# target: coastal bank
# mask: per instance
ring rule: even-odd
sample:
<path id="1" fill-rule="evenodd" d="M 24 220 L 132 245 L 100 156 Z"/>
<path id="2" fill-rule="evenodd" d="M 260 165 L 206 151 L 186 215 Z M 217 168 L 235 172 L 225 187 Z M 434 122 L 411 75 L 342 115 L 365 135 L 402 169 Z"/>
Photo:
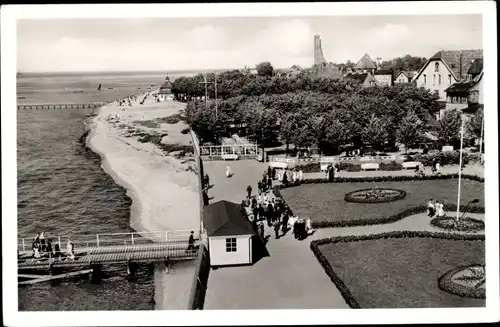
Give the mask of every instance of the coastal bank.
<path id="1" fill-rule="evenodd" d="M 161 143 L 175 147 L 185 147 L 192 146 L 191 135 L 181 132 L 188 126 L 180 120 L 174 123 L 165 122 L 165 118 L 179 114 L 185 105 L 173 101 L 157 102 L 150 96 L 141 104 L 142 94 L 128 106 L 121 106 L 116 101 L 99 108 L 96 113 L 88 122 L 90 131 L 86 139 L 87 146 L 101 157 L 103 170 L 112 177 L 115 182 L 127 190 L 127 194 L 132 200 L 130 222 L 130 226 L 139 233 L 176 230 L 200 230 L 200 212 L 198 186 L 194 157 L 188 154 L 184 155 L 178 151 L 167 153 L 154 142 L 146 141 L 155 138 L 161 138 Z M 154 274 L 155 282 L 155 310 L 172 309 L 185 309 L 195 267 L 187 262 L 170 264 L 170 266 L 156 265 Z"/>

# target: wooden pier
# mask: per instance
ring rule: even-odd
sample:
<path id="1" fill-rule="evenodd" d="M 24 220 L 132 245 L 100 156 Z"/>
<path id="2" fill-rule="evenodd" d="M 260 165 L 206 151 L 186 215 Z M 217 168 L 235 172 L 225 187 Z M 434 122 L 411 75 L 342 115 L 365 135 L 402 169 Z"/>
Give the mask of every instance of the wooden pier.
<path id="1" fill-rule="evenodd" d="M 198 252 L 197 247 L 188 250 L 188 239 L 191 231 L 162 231 L 160 232 L 130 233 L 100 234 L 92 236 L 72 236 L 71 241 L 74 245 L 74 259 L 71 258 L 66 248 L 67 237 L 47 237 L 46 240 L 52 239 L 52 250 L 58 244 L 62 253 L 62 258 L 56 258 L 52 253 L 49 259 L 49 254 L 41 252 L 42 257 L 34 259 L 32 250 L 27 248 L 27 241 L 23 238 L 18 240 L 18 270 L 49 270 L 55 268 L 73 268 L 77 267 L 86 268 L 100 266 L 105 264 L 122 263 L 132 264 L 154 262 L 159 262 L 196 259 Z M 194 231 L 195 245 L 200 245 L 200 232 Z M 29 244 L 31 248 L 31 239 Z"/>
<path id="2" fill-rule="evenodd" d="M 104 103 L 85 103 L 83 104 L 18 104 L 17 106 L 17 110 L 38 110 L 59 109 L 91 109 L 100 107 L 106 104 Z"/>

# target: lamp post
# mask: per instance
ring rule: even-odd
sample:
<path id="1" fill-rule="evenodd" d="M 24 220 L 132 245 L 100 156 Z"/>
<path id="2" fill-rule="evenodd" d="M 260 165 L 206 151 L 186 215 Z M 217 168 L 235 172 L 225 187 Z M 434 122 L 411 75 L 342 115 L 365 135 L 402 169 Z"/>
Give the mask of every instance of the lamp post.
<path id="1" fill-rule="evenodd" d="M 479 199 L 474 199 L 468 202 L 470 203 L 467 204 L 461 217 L 461 219 L 463 218 L 470 204 L 474 203 L 478 203 L 479 201 Z"/>
<path id="2" fill-rule="evenodd" d="M 460 149 L 459 164 L 458 181 L 458 185 L 457 206 L 456 217 L 457 223 L 459 220 L 460 203 L 461 185 L 461 181 L 462 161 L 463 144 L 464 128 L 464 118 L 462 113 L 461 118 L 461 130 Z"/>

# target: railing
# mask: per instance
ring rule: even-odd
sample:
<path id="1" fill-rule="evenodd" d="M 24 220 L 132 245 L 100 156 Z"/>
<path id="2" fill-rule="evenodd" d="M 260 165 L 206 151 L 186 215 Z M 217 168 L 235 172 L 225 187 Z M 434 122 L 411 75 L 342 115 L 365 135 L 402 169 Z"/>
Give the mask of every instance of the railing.
<path id="1" fill-rule="evenodd" d="M 236 154 L 243 157 L 256 157 L 258 150 L 258 146 L 253 144 L 243 144 L 241 145 L 229 145 L 207 146 L 200 146 L 200 151 L 201 156 L 206 157 L 212 158 L 216 157 L 220 157 L 224 154 Z"/>
<path id="2" fill-rule="evenodd" d="M 34 109 L 38 110 L 45 109 L 89 109 L 100 107 L 104 105 L 106 103 L 86 103 L 82 104 L 27 104 L 17 105 L 17 109 L 19 110 Z"/>
<path id="3" fill-rule="evenodd" d="M 75 235 L 70 237 L 66 236 L 52 236 L 48 235 L 45 237 L 45 241 L 52 240 L 52 248 L 57 244 L 59 244 L 61 251 L 69 238 L 74 245 L 75 249 L 82 248 L 91 248 L 102 247 L 121 246 L 145 244 L 149 244 L 161 242 L 176 243 L 187 243 L 191 232 L 191 230 L 175 230 L 171 231 L 142 232 L 120 233 L 109 233 L 90 235 Z M 18 238 L 18 251 L 31 251 L 33 239 L 31 238 Z M 201 236 L 200 230 L 193 230 L 195 239 L 199 240 Z"/>

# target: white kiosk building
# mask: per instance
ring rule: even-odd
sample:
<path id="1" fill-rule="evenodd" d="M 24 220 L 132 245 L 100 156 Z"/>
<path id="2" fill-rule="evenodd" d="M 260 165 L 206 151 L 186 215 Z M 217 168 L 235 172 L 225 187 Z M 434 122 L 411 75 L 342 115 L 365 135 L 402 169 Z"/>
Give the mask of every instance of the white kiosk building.
<path id="1" fill-rule="evenodd" d="M 203 212 L 203 223 L 208 239 L 208 248 L 210 255 L 210 266 L 216 266 L 250 264 L 252 263 L 252 237 L 255 232 L 240 204 L 229 202 L 224 200 L 205 206 Z"/>

